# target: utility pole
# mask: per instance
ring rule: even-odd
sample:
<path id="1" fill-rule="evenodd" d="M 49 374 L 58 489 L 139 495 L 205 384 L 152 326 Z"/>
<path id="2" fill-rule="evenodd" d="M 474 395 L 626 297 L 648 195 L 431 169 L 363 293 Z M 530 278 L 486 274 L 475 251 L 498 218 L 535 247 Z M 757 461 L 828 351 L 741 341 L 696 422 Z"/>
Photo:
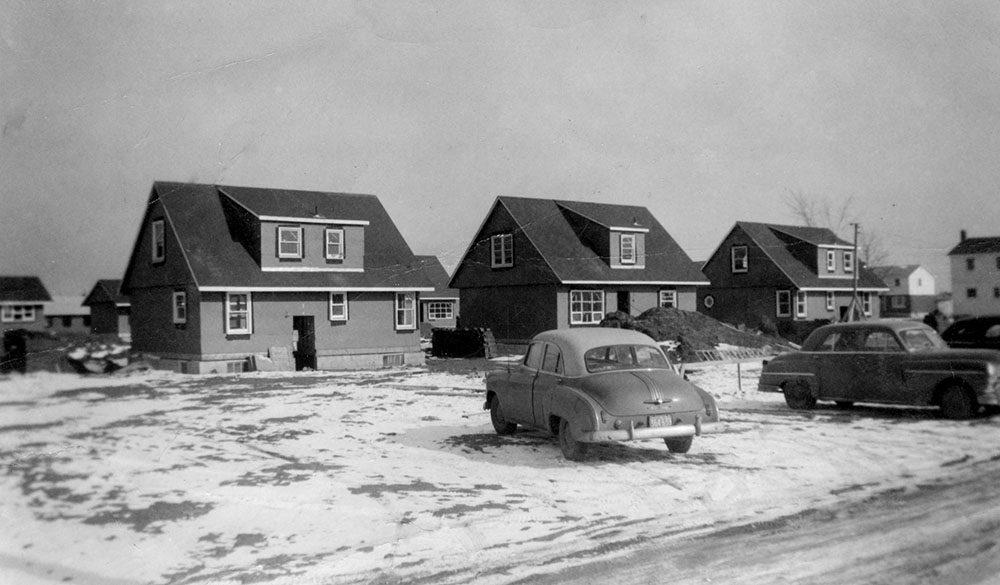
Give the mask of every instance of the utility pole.
<path id="1" fill-rule="evenodd" d="M 853 264 L 852 287 L 852 299 L 849 307 L 848 318 L 849 321 L 854 321 L 856 316 L 859 320 L 862 313 L 859 301 L 858 292 L 858 276 L 860 268 L 860 264 L 858 254 L 858 235 L 860 223 L 851 223 L 854 229 L 853 242 Z"/>

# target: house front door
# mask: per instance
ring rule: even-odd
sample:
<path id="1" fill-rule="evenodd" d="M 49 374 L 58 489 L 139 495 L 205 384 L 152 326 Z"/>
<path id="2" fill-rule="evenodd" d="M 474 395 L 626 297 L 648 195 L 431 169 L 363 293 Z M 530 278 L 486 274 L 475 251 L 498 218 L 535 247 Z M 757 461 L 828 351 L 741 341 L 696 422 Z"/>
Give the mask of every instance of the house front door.
<path id="1" fill-rule="evenodd" d="M 627 314 L 631 314 L 630 297 L 630 293 L 627 291 L 619 291 L 617 294 L 617 311 L 622 312 Z"/>
<path id="2" fill-rule="evenodd" d="M 293 316 L 293 338 L 295 341 L 293 354 L 295 362 L 295 366 L 296 370 L 302 370 L 306 368 L 316 369 L 315 326 L 314 316 Z"/>

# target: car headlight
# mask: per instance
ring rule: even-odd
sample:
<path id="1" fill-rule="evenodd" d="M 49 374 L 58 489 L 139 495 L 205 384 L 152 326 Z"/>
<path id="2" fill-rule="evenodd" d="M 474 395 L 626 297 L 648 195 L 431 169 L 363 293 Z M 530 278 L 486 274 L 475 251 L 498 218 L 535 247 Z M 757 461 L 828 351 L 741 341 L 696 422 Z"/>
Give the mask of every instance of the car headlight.
<path id="1" fill-rule="evenodd" d="M 988 362 L 986 368 L 987 373 L 990 378 L 996 378 L 998 373 L 1000 369 L 996 363 Z"/>

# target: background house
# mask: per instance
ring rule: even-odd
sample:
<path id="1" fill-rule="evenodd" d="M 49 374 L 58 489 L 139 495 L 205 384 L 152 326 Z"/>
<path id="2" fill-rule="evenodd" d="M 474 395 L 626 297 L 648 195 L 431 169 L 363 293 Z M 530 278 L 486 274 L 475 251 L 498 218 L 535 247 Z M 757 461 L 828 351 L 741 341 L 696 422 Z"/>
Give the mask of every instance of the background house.
<path id="1" fill-rule="evenodd" d="M 888 290 L 881 298 L 881 316 L 886 317 L 922 317 L 928 313 L 933 312 L 937 307 L 936 286 L 934 276 L 921 265 L 906 265 L 904 266 L 885 266 L 871 267 L 872 271 L 883 281 Z"/>
<path id="2" fill-rule="evenodd" d="M 128 296 L 120 293 L 121 279 L 103 279 L 97 281 L 82 303 L 91 309 L 91 329 L 93 333 L 102 334 L 116 334 L 120 337 L 127 340 L 131 338 L 130 322 L 131 304 Z"/>
<path id="3" fill-rule="evenodd" d="M 635 315 L 658 305 L 694 310 L 696 301 L 695 287 L 708 283 L 687 255 L 645 207 L 635 206 L 498 196 L 455 271 L 450 285 L 460 291 L 463 327 L 490 328 L 498 342 L 521 344 L 542 330 L 597 325 L 607 312 L 620 311 Z"/>
<path id="4" fill-rule="evenodd" d="M 702 270 L 712 283 L 699 290 L 699 310 L 724 322 L 756 328 L 773 324 L 779 333 L 792 339 L 801 338 L 820 322 L 845 319 L 854 294 L 854 280 L 857 276 L 860 308 L 864 316 L 877 317 L 880 309 L 878 295 L 888 289 L 878 276 L 858 263 L 852 245 L 840 239 L 830 229 L 746 222 L 737 222 L 706 262 Z"/>
<path id="5" fill-rule="evenodd" d="M 132 300 L 132 349 L 154 356 L 160 365 L 186 372 L 241 371 L 250 360 L 267 365 L 262 358 L 269 355 L 284 363 L 290 351 L 296 368 L 337 369 L 423 363 L 417 324 L 418 293 L 433 290 L 413 254 L 376 196 L 160 182 L 154 184 L 120 290 Z"/>
<path id="6" fill-rule="evenodd" d="M 953 310 L 955 317 L 1000 314 L 1000 237 L 991 237 L 969 238 L 963 229 L 960 233 L 960 242 L 948 253 L 951 271 Z"/>
<path id="7" fill-rule="evenodd" d="M 43 331 L 47 325 L 45 318 L 45 304 L 51 302 L 52 298 L 40 279 L 35 276 L 0 276 L 0 329 L 4 330 L 17 329 L 23 329 L 35 331 Z"/>
<path id="8" fill-rule="evenodd" d="M 451 328 L 458 326 L 459 314 L 459 291 L 449 287 L 450 278 L 439 259 L 432 255 L 421 255 L 416 257 L 419 265 L 435 290 L 420 295 L 419 308 L 421 337 L 429 338 L 432 329 L 436 327 Z"/>
<path id="9" fill-rule="evenodd" d="M 58 296 L 53 296 L 53 300 L 45 304 L 45 312 L 46 328 L 50 333 L 84 335 L 89 334 L 91 329 L 91 316 L 89 307 L 83 305 L 84 296 Z"/>

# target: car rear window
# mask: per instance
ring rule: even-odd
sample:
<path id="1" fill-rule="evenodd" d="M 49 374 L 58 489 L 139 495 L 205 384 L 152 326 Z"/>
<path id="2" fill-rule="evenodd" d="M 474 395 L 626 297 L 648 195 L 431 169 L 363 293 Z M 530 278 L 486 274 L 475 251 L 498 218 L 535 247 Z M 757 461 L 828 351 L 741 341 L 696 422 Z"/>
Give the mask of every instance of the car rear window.
<path id="1" fill-rule="evenodd" d="M 643 368 L 670 368 L 662 353 L 656 347 L 637 345 L 611 345 L 594 348 L 584 353 L 584 360 L 588 372 L 597 372 L 615 370 Z"/>

